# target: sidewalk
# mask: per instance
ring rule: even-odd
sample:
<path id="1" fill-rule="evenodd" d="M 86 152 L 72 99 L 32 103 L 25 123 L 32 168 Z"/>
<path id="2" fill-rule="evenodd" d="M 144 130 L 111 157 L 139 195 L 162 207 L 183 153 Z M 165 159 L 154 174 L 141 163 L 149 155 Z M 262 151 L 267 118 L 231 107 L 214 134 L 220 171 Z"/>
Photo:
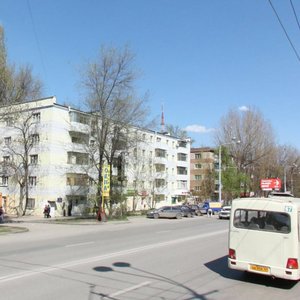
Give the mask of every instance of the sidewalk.
<path id="1" fill-rule="evenodd" d="M 44 218 L 43 216 L 32 216 L 28 215 L 24 216 L 20 216 L 18 217 L 14 215 L 5 215 L 4 218 L 4 223 L 1 224 L 20 223 L 37 223 L 60 224 L 64 224 L 69 225 L 67 224 L 89 225 L 110 224 L 114 223 L 116 224 L 129 223 L 134 219 L 145 218 L 141 217 L 127 217 L 127 221 L 126 219 L 122 220 L 109 220 L 105 222 L 98 221 L 96 216 L 85 217 L 81 216 L 70 216 L 66 217 L 60 216 L 48 218 Z"/>

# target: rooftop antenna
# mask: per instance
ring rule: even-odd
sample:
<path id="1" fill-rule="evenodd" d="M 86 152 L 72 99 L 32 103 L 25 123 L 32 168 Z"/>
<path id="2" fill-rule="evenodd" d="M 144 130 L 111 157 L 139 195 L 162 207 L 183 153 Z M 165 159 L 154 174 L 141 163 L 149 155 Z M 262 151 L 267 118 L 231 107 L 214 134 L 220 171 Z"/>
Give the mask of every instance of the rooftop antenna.
<path id="1" fill-rule="evenodd" d="M 162 133 L 165 132 L 165 128 L 164 115 L 164 107 L 162 102 L 161 110 L 162 108 L 161 119 L 161 131 Z"/>

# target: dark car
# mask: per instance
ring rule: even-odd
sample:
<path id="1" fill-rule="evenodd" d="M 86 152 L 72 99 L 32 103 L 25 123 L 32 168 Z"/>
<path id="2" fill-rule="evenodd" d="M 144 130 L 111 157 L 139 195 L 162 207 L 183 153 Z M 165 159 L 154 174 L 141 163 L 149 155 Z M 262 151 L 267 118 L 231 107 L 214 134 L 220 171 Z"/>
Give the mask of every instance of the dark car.
<path id="1" fill-rule="evenodd" d="M 150 218 L 158 219 L 159 218 L 174 218 L 178 219 L 182 218 L 183 215 L 181 210 L 179 207 L 171 206 L 164 206 L 158 209 L 151 210 L 147 212 L 147 217 Z"/>
<path id="2" fill-rule="evenodd" d="M 200 207 L 198 205 L 194 204 L 190 205 L 188 205 L 194 212 L 195 215 L 199 216 L 203 215 L 202 214 L 200 210 Z"/>
<path id="3" fill-rule="evenodd" d="M 195 211 L 193 209 L 186 205 L 179 205 L 181 206 L 177 206 L 181 211 L 183 216 L 186 217 L 193 217 L 195 215 Z"/>

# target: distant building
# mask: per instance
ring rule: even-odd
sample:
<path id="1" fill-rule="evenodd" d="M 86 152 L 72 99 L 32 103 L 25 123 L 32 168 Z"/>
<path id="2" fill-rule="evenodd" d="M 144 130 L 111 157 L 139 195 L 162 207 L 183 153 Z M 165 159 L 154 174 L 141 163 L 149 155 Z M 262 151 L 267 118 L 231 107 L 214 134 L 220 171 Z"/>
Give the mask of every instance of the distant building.
<path id="1" fill-rule="evenodd" d="M 215 174 L 215 149 L 208 147 L 203 147 L 199 148 L 191 148 L 190 165 L 190 184 L 191 192 L 194 197 L 197 201 L 202 201 L 206 199 L 214 196 L 216 190 L 215 183 L 216 185 Z"/>
<path id="2" fill-rule="evenodd" d="M 1 117 L 0 122 L 0 192 L 2 196 L 2 202 L 7 212 L 14 213 L 22 193 L 25 200 L 24 190 L 19 189 L 26 177 L 29 187 L 27 201 L 28 212 L 32 214 L 42 214 L 44 204 L 50 204 L 54 213 L 58 215 L 67 214 L 80 214 L 90 209 L 94 205 L 91 201 L 95 196 L 97 187 L 94 183 L 97 179 L 97 172 L 90 164 L 89 151 L 95 141 L 90 114 L 67 106 L 57 104 L 55 96 L 30 102 L 0 108 Z M 183 202 L 189 194 L 190 186 L 190 139 L 182 140 L 164 133 L 133 128 L 131 132 L 138 133 L 142 138 L 136 144 L 129 149 L 120 149 L 116 155 L 115 162 L 112 166 L 112 175 L 119 184 L 119 189 L 126 199 L 126 210 L 137 210 Z M 28 156 L 28 172 L 27 178 L 20 167 L 22 163 L 22 155 L 24 151 L 24 141 L 18 124 L 14 123 L 16 113 L 22 126 L 28 121 L 27 140 L 30 144 Z"/>

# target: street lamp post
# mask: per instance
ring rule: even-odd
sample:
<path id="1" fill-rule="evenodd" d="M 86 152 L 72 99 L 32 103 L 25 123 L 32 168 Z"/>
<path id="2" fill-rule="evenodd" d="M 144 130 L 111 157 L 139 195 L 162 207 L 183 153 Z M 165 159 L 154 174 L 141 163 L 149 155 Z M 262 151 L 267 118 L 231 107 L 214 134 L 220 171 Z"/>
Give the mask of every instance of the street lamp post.
<path id="1" fill-rule="evenodd" d="M 236 138 L 232 138 L 233 142 L 229 143 L 220 144 L 219 147 L 219 155 L 218 160 L 219 158 L 219 173 L 218 171 L 219 179 L 219 202 L 223 201 L 222 200 L 222 161 L 221 154 L 222 146 L 234 144 L 239 144 L 240 142 L 240 140 L 237 140 L 236 142 Z"/>

